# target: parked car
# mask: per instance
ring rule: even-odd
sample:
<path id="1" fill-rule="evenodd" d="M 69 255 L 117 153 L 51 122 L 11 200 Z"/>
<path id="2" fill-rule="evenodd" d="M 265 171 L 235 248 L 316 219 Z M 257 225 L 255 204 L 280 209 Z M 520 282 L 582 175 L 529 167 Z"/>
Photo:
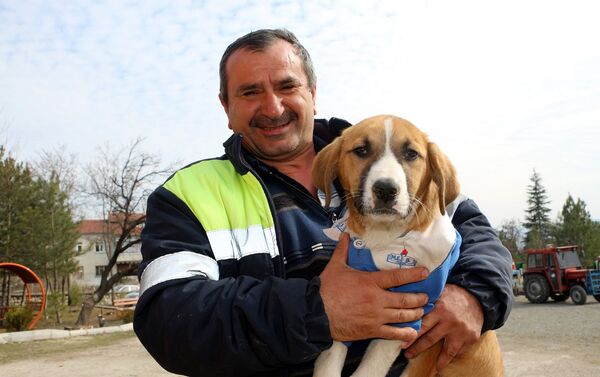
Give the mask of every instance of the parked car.
<path id="1" fill-rule="evenodd" d="M 135 299 L 139 298 L 139 291 L 132 291 L 128 293 L 123 297 L 126 299 L 130 299 L 137 298 Z"/>
<path id="2" fill-rule="evenodd" d="M 126 285 L 118 285 L 113 288 L 114 292 L 117 293 L 124 293 L 122 294 L 128 293 L 134 291 L 139 291 L 139 287 L 138 285 L 128 284 Z"/>

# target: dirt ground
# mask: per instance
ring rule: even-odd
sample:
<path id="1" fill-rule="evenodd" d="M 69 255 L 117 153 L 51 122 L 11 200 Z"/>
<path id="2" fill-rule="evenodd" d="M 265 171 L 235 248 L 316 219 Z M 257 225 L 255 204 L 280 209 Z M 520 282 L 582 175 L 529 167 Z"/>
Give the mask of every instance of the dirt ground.
<path id="1" fill-rule="evenodd" d="M 587 305 L 575 306 L 571 302 L 531 305 L 521 295 L 516 300 L 510 319 L 498 332 L 505 359 L 506 377 L 600 377 L 600 304 L 590 296 Z M 0 345 L 0 376 L 23 377 L 35 374 L 66 377 L 127 376 L 174 376 L 161 368 L 146 352 L 131 332 L 118 335 L 100 335 L 93 337 L 78 337 L 61 340 L 38 341 L 34 344 Z"/>

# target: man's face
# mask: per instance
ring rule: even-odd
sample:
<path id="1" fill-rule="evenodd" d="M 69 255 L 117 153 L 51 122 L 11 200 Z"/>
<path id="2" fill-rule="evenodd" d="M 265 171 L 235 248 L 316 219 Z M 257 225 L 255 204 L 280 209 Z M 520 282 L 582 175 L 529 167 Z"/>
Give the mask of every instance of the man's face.
<path id="1" fill-rule="evenodd" d="M 312 134 L 314 126 L 315 102 L 315 88 L 309 88 L 301 60 L 296 54 L 292 45 L 285 41 L 278 41 L 260 53 L 244 49 L 236 51 L 231 55 L 226 64 L 228 97 L 227 104 L 222 97 L 221 101 L 229 120 L 229 129 L 242 134 L 245 147 L 261 159 L 276 161 L 289 161 L 308 148 L 312 148 Z"/>

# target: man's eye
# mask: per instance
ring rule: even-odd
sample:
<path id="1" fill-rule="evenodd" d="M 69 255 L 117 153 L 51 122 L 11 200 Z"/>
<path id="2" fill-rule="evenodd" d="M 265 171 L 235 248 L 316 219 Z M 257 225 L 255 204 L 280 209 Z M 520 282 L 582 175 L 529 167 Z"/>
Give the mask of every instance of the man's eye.
<path id="1" fill-rule="evenodd" d="M 290 92 L 294 90 L 296 86 L 291 84 L 280 87 L 282 88 L 279 89 L 284 92 Z"/>
<path id="2" fill-rule="evenodd" d="M 369 153 L 368 147 L 366 146 L 360 146 L 358 147 L 353 149 L 353 153 L 357 156 L 363 158 L 361 157 L 366 157 Z"/>
<path id="3" fill-rule="evenodd" d="M 412 161 L 416 160 L 419 156 L 419 153 L 416 151 L 412 149 L 406 149 L 404 153 L 404 158 L 408 161 Z"/>
<path id="4" fill-rule="evenodd" d="M 249 97 L 257 94 L 257 91 L 245 91 L 240 94 L 244 97 Z"/>

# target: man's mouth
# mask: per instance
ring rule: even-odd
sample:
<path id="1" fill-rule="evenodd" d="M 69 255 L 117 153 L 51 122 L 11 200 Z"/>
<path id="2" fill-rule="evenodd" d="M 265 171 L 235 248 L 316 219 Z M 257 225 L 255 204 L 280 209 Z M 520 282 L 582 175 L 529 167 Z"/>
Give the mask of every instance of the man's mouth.
<path id="1" fill-rule="evenodd" d="M 251 120 L 250 126 L 253 127 L 258 128 L 267 132 L 273 132 L 282 130 L 285 127 L 289 125 L 293 121 L 297 119 L 297 115 L 291 111 L 285 111 L 281 116 L 275 119 L 269 118 L 261 115 L 257 116 Z"/>
<path id="2" fill-rule="evenodd" d="M 289 122 L 283 124 L 272 126 L 274 125 L 264 125 L 256 124 L 255 126 L 256 128 L 260 128 L 262 130 L 275 130 L 283 128 L 289 125 L 291 121 L 287 121 Z"/>

